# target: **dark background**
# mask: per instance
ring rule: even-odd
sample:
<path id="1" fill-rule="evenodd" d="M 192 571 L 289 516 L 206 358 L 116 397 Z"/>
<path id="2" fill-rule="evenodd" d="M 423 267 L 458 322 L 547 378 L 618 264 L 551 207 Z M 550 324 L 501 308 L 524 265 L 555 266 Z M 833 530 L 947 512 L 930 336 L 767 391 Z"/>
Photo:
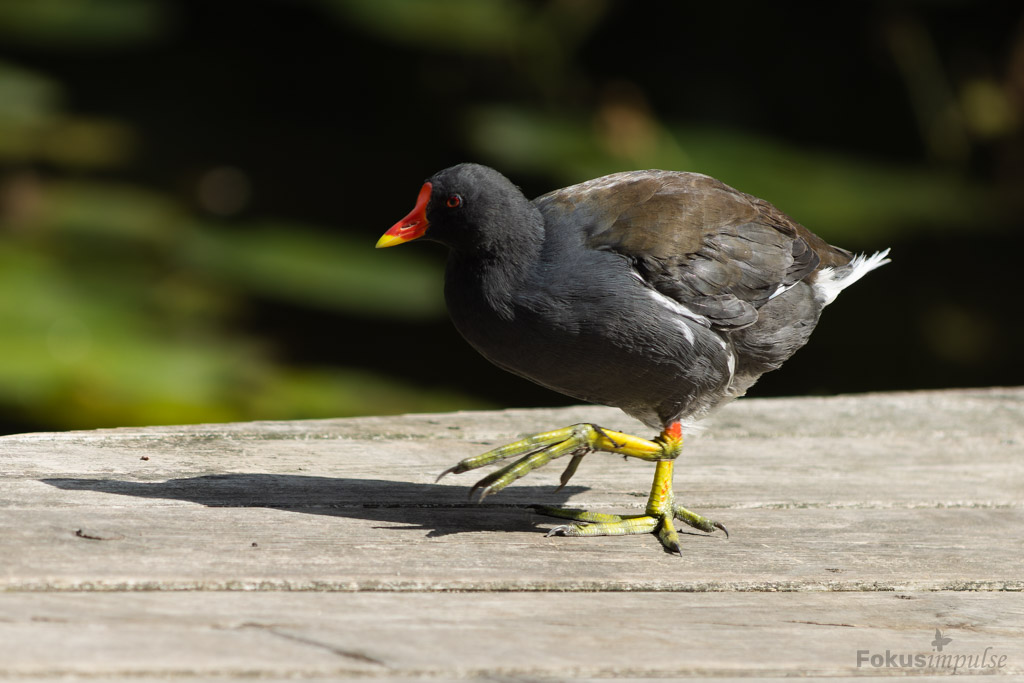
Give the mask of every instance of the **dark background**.
<path id="1" fill-rule="evenodd" d="M 470 159 L 497 167 L 532 196 L 612 171 L 653 167 L 704 172 L 771 202 L 833 243 L 861 252 L 891 247 L 894 262 L 857 284 L 828 309 L 810 345 L 750 392 L 760 396 L 1024 383 L 1019 266 L 1024 187 L 1024 15 L 1019 2 L 836 2 L 824 13 L 778 3 L 601 2 L 594 0 L 245 0 L 42 0 L 0 3 L 0 431 L 393 413 L 409 411 L 561 404 L 567 400 L 493 368 L 459 338 L 445 318 L 441 296 L 442 249 L 427 243 L 375 252 L 374 240 L 411 208 L 422 180 L 445 166 Z"/>

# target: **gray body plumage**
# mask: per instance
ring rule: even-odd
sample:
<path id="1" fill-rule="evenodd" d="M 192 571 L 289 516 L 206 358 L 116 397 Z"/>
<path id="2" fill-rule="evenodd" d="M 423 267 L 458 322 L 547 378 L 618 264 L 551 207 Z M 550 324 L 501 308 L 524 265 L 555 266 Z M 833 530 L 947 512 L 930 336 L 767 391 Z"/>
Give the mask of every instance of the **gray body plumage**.
<path id="1" fill-rule="evenodd" d="M 455 191 L 465 196 L 465 210 L 456 214 L 432 203 L 427 212 L 431 227 L 427 236 L 451 247 L 444 291 L 452 320 L 466 340 L 497 366 L 579 400 L 614 406 L 658 429 L 674 421 L 694 422 L 727 401 L 744 393 L 763 373 L 778 367 L 808 340 L 822 309 L 841 289 L 886 260 L 884 252 L 865 259 L 829 245 L 767 203 L 703 175 L 663 171 L 638 171 L 607 176 L 528 200 L 506 178 L 486 167 L 463 163 L 431 178 L 437 197 Z"/>

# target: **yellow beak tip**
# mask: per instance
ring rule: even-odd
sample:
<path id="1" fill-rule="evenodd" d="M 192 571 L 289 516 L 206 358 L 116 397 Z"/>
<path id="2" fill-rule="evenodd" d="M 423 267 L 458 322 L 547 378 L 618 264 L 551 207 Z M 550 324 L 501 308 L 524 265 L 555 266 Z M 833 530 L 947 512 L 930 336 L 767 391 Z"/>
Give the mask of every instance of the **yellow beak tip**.
<path id="1" fill-rule="evenodd" d="M 383 234 L 376 243 L 375 248 L 385 248 L 395 246 L 409 240 L 407 240 L 395 235 Z"/>

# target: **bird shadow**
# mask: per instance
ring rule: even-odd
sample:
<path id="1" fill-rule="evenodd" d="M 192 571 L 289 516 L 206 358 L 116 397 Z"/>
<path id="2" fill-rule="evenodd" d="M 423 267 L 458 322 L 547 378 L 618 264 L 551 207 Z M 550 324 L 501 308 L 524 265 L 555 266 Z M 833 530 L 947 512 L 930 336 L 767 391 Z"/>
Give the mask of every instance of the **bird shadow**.
<path id="1" fill-rule="evenodd" d="M 485 503 L 467 500 L 468 487 L 369 479 L 340 478 L 289 474 L 233 473 L 172 479 L 156 482 L 86 478 L 43 478 L 41 482 L 66 491 L 88 491 L 142 498 L 186 501 L 209 507 L 267 508 L 299 513 L 352 518 L 387 523 L 382 529 L 426 529 L 428 538 L 460 533 L 492 530 L 517 531 L 535 530 L 539 524 L 553 522 L 552 518 L 540 515 L 530 508 L 530 504 L 562 505 L 574 494 L 586 491 L 587 487 L 569 486 L 557 491 L 552 486 L 518 486 L 502 492 L 500 502 L 491 497 Z"/>

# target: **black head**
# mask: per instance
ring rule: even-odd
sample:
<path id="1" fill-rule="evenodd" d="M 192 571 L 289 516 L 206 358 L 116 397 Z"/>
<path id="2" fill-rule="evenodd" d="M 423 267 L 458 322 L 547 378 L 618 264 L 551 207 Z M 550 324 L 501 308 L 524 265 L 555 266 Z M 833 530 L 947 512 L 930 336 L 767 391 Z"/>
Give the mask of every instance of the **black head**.
<path id="1" fill-rule="evenodd" d="M 463 163 L 438 172 L 423 185 L 416 204 L 412 211 L 383 235 L 377 243 L 377 247 L 389 247 L 419 238 L 439 242 L 458 251 L 497 250 L 504 243 L 520 234 L 534 231 L 540 216 L 536 209 L 514 184 L 494 169 L 479 164 Z"/>

